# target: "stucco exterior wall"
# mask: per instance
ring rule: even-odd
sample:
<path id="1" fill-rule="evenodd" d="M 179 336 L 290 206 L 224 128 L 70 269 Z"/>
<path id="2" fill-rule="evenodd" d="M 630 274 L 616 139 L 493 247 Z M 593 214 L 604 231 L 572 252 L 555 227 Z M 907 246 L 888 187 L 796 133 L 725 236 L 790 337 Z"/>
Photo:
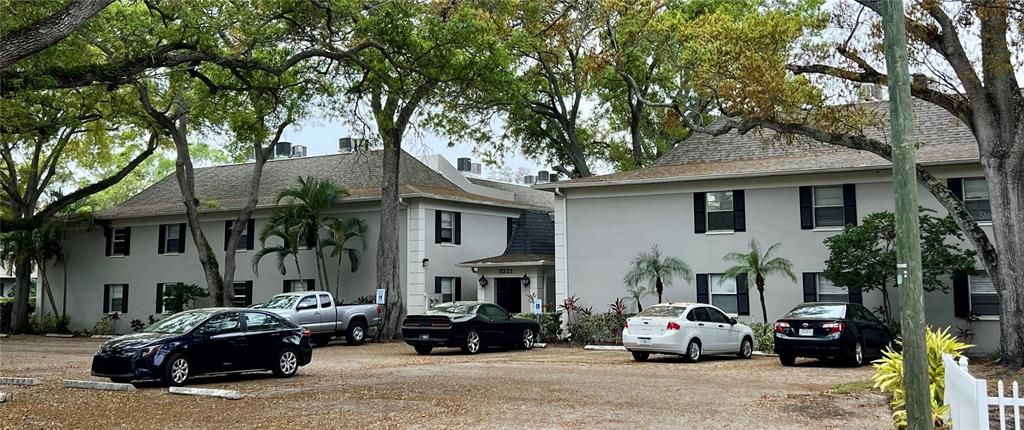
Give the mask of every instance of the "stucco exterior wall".
<path id="1" fill-rule="evenodd" d="M 778 318 L 803 300 L 801 272 L 821 272 L 829 253 L 822 240 L 837 233 L 837 229 L 802 230 L 800 224 L 799 186 L 856 183 L 857 218 L 876 212 L 893 209 L 894 204 L 889 170 L 792 176 L 779 176 L 751 179 L 602 187 L 559 190 L 566 196 L 556 201 L 556 271 L 559 301 L 568 296 L 578 296 L 585 305 L 604 310 L 618 298 L 627 296 L 623 278 L 634 256 L 657 245 L 664 254 L 683 258 L 695 273 L 720 273 L 732 266 L 721 259 L 727 252 L 747 250 L 750 239 L 757 239 L 764 248 L 774 243 L 782 243 L 779 254 L 791 260 L 798 279 L 794 281 L 784 276 L 770 276 L 766 281 L 765 298 L 769 322 Z M 694 234 L 693 192 L 745 189 L 746 232 Z M 966 322 L 954 317 L 952 295 L 934 291 L 926 296 L 928 323 L 935 326 L 964 326 Z M 998 321 L 987 320 L 973 323 L 978 352 L 992 350 L 998 343 Z M 674 279 L 664 294 L 664 301 L 696 301 L 696 281 L 692 276 L 688 279 Z M 968 177 L 982 175 L 978 166 L 936 167 L 935 173 L 941 177 Z M 762 321 L 761 305 L 754 284 L 749 281 L 750 315 L 740 319 L 756 322 Z M 921 187 L 919 191 L 921 205 L 936 210 L 938 216 L 947 214 L 934 198 Z M 881 293 L 864 293 L 864 305 L 872 309 L 882 305 Z M 893 290 L 894 311 L 898 312 L 898 291 Z M 643 299 L 645 306 L 657 302 L 655 295 Z M 561 230 L 564 243 L 558 242 Z M 564 218 L 564 227 L 558 223 Z"/>

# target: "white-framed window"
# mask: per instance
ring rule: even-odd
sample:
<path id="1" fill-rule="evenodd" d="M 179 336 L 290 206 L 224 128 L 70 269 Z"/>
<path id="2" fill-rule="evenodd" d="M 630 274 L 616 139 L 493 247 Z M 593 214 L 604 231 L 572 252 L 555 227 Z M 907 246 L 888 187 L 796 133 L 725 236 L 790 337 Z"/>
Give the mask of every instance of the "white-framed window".
<path id="1" fill-rule="evenodd" d="M 813 203 L 814 227 L 841 227 L 845 225 L 845 216 L 843 192 L 843 186 L 819 186 L 813 187 Z"/>
<path id="2" fill-rule="evenodd" d="M 710 274 L 710 283 L 709 290 L 711 304 L 730 314 L 738 314 L 738 308 L 737 287 L 735 278 L 723 279 L 722 274 Z"/>
<path id="3" fill-rule="evenodd" d="M 173 224 L 166 227 L 166 235 L 164 245 L 165 252 L 170 253 L 176 253 L 179 248 L 180 242 L 182 239 L 180 236 L 180 231 L 177 224 Z"/>
<path id="4" fill-rule="evenodd" d="M 110 255 L 115 256 L 124 256 L 129 255 L 130 249 L 130 227 L 122 227 L 118 228 L 113 228 L 111 234 L 111 250 Z"/>
<path id="5" fill-rule="evenodd" d="M 706 192 L 706 205 L 707 231 L 731 231 L 735 229 L 734 220 L 733 191 L 720 191 L 718 192 Z"/>
<path id="6" fill-rule="evenodd" d="M 105 287 L 105 294 L 104 313 L 118 312 L 125 313 L 128 311 L 128 284 L 107 284 Z"/>
<path id="7" fill-rule="evenodd" d="M 297 279 L 293 280 L 284 280 L 285 285 L 283 291 L 284 293 L 293 292 L 311 291 L 315 289 L 315 280 L 310 280 Z"/>
<path id="8" fill-rule="evenodd" d="M 980 316 L 999 315 L 999 298 L 994 286 L 990 278 L 987 274 L 975 274 L 969 276 L 969 287 L 972 313 Z"/>
<path id="9" fill-rule="evenodd" d="M 252 281 L 236 281 L 233 285 L 233 290 L 234 296 L 231 304 L 236 307 L 247 307 L 252 305 Z"/>
<path id="10" fill-rule="evenodd" d="M 820 273 L 816 275 L 817 293 L 818 301 L 823 302 L 849 302 L 849 292 L 844 288 L 836 286 L 829 280 Z"/>
<path id="11" fill-rule="evenodd" d="M 160 284 L 160 293 L 161 297 L 157 311 L 158 314 L 166 314 L 173 313 L 174 310 L 167 308 L 167 299 L 173 295 L 175 289 L 180 288 L 183 284 L 179 282 L 169 282 Z"/>
<path id="12" fill-rule="evenodd" d="M 962 180 L 963 188 L 963 200 L 967 210 L 976 221 L 991 221 L 992 217 L 987 184 L 984 178 L 966 178 Z"/>
<path id="13" fill-rule="evenodd" d="M 435 283 L 435 294 L 439 294 L 443 303 L 454 301 L 455 293 L 455 278 L 451 277 L 439 277 L 438 283 Z"/>
<path id="14" fill-rule="evenodd" d="M 441 243 L 454 243 L 454 212 L 442 211 L 440 217 L 441 221 L 440 234 L 441 232 L 440 239 Z"/>

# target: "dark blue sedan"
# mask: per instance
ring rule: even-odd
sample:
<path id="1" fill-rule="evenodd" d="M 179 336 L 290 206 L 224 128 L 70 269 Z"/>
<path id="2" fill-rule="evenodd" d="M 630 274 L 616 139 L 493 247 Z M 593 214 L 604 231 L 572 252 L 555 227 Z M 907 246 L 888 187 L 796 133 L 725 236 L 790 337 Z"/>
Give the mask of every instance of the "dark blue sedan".
<path id="1" fill-rule="evenodd" d="M 144 379 L 161 379 L 169 385 L 179 386 L 185 384 L 188 379 L 199 374 L 217 374 L 269 370 L 279 377 L 292 377 L 300 367 L 308 364 L 313 356 L 309 331 L 272 313 L 253 309 L 223 308 L 210 308 L 185 311 L 166 318 L 136 334 L 119 337 L 104 343 L 94 357 L 91 371 L 92 375 L 109 378 L 116 383 Z"/>

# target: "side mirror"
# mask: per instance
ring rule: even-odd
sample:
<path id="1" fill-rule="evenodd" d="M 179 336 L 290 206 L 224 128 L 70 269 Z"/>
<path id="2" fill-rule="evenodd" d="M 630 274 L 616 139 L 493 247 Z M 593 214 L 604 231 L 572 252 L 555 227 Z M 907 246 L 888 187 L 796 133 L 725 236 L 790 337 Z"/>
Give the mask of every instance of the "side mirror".
<path id="1" fill-rule="evenodd" d="M 736 325 L 738 322 L 736 318 L 730 318 L 729 323 L 730 321 L 730 325 Z"/>

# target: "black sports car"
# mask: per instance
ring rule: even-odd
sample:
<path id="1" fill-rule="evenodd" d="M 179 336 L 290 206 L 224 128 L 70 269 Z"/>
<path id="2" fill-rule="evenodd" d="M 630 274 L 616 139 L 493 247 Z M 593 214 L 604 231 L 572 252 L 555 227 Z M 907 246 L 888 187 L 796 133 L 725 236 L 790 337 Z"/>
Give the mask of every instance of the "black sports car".
<path id="1" fill-rule="evenodd" d="M 774 348 L 784 366 L 792 366 L 798 356 L 823 359 L 832 358 L 845 359 L 850 365 L 857 366 L 864 365 L 866 356 L 881 356 L 883 351 L 892 344 L 893 337 L 888 327 L 869 310 L 860 304 L 852 303 L 805 303 L 796 307 L 775 323 Z"/>
<path id="2" fill-rule="evenodd" d="M 436 347 L 459 347 L 466 353 L 475 354 L 483 348 L 491 346 L 517 347 L 525 349 L 532 349 L 536 336 L 540 330 L 539 324 L 533 320 L 514 317 L 504 309 L 495 304 L 476 302 L 456 302 L 441 304 L 429 310 L 426 314 L 409 316 L 404 320 L 402 332 L 406 342 L 414 347 L 417 353 L 423 355 L 428 354 Z"/>
<path id="3" fill-rule="evenodd" d="M 214 373 L 231 373 L 259 370 L 272 370 L 277 376 L 292 377 L 298 369 L 311 361 L 312 353 L 309 331 L 269 312 L 251 309 L 229 308 L 209 308 L 181 312 L 166 318 L 146 328 L 140 333 L 119 337 L 104 343 L 93 358 L 91 375 L 110 378 L 113 382 L 128 382 L 141 379 L 161 379 L 169 385 L 181 386 L 194 375 Z"/>

